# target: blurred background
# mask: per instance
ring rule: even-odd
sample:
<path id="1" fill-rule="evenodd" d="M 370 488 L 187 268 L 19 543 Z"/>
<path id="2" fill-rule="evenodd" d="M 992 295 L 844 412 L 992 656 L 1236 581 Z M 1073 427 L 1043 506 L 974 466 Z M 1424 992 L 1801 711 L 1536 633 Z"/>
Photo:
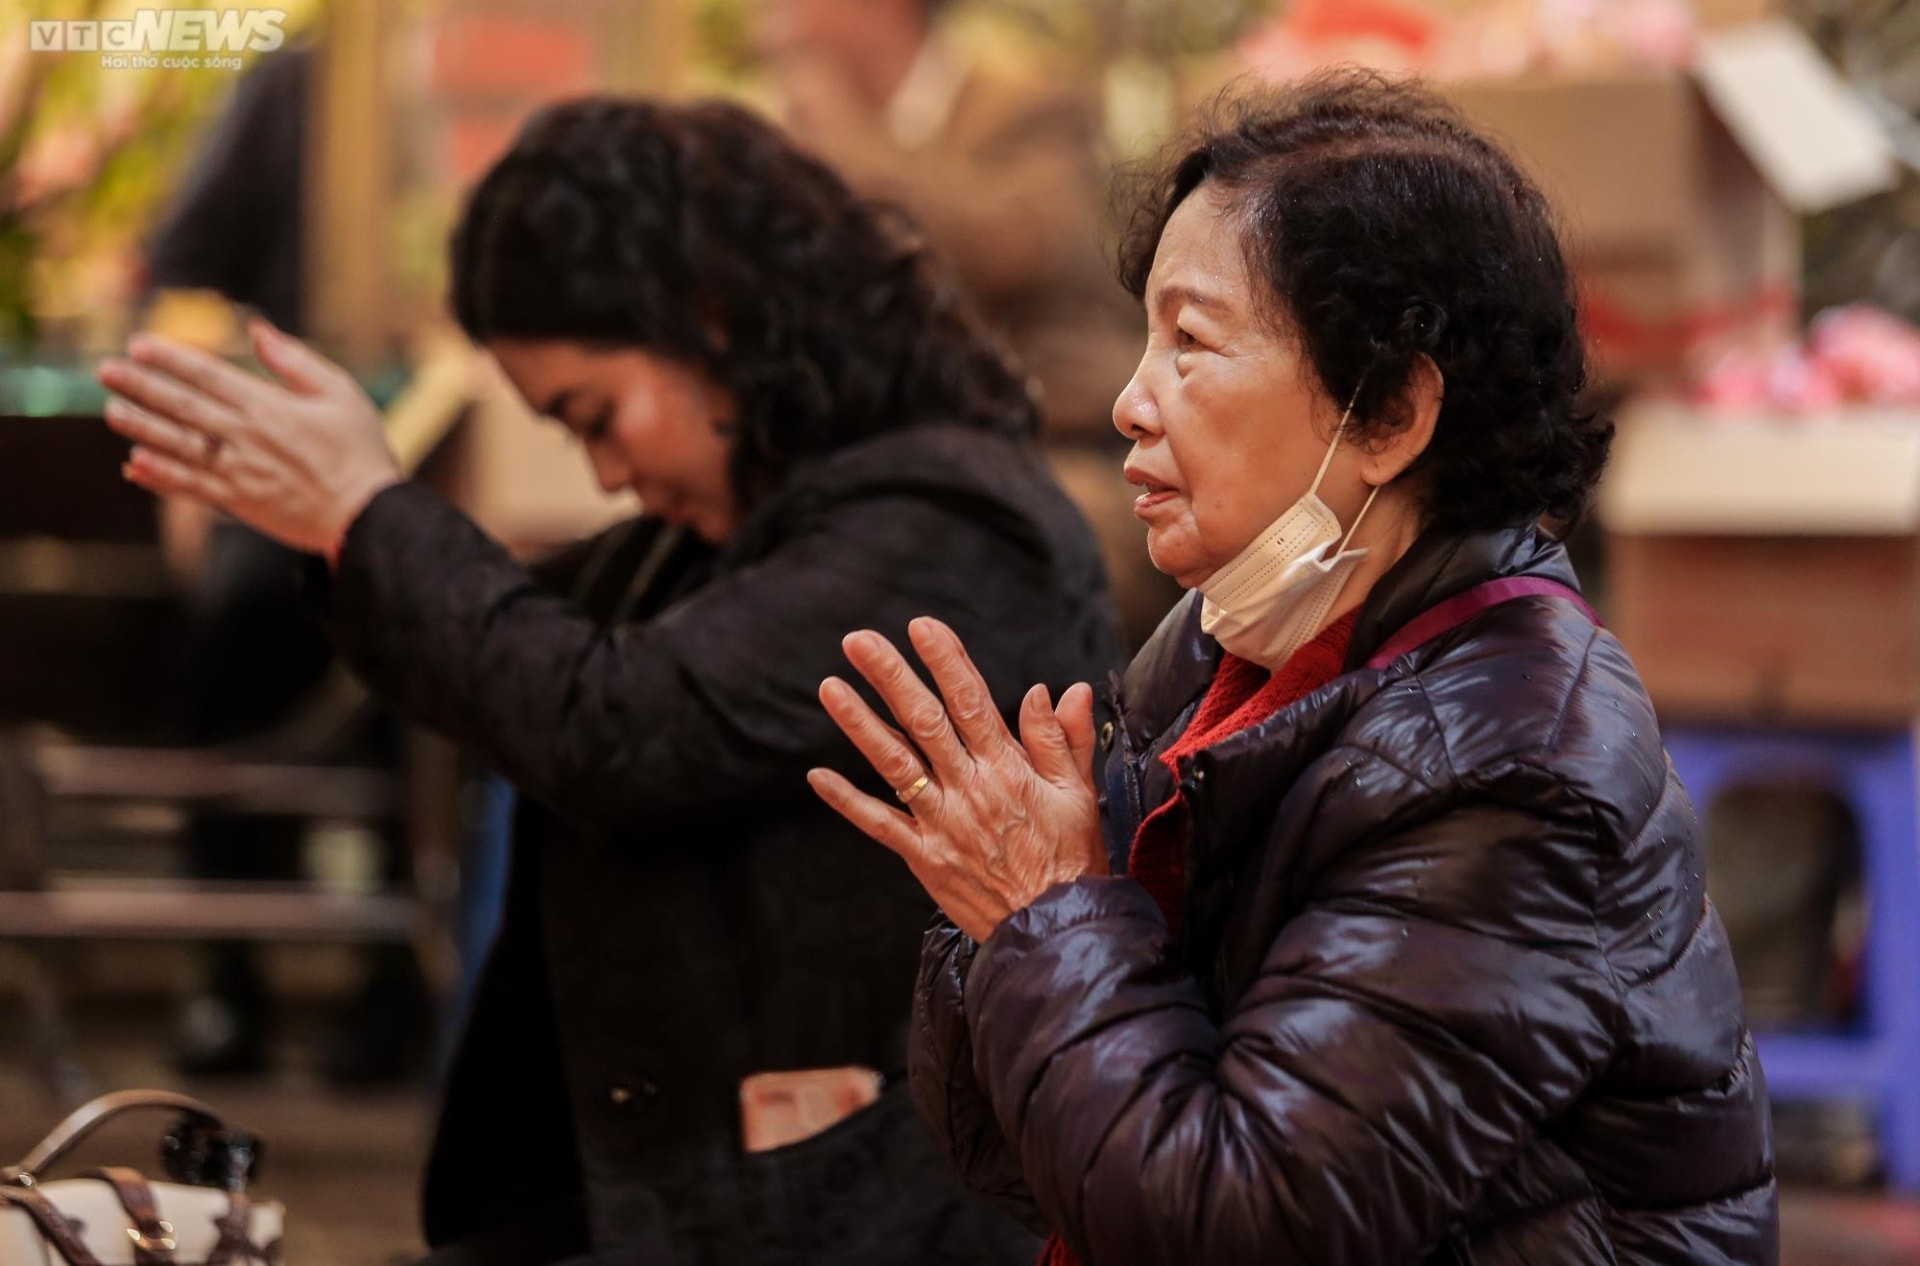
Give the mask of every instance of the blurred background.
<path id="1" fill-rule="evenodd" d="M 1147 566 L 1107 411 L 1137 357 L 1142 321 L 1110 278 L 1114 173 L 1148 160 L 1226 85 L 1354 62 L 1429 76 L 1517 154 L 1558 202 L 1595 362 L 1592 401 L 1621 424 L 1597 514 L 1573 538 L 1584 582 L 1655 693 L 1668 743 L 1709 827 L 1709 885 L 1731 932 L 1775 1101 L 1789 1264 L 1920 1262 L 1920 498 L 1920 7 L 1895 0 L 312 0 L 152 9 L 112 0 L 0 0 L 0 1162 L 9 1162 L 90 1093 L 132 1085 L 188 1089 L 269 1139 L 262 1193 L 286 1201 L 295 1263 L 402 1262 L 419 1252 L 414 1198 L 439 1065 L 489 934 L 504 871 L 502 789 L 439 742 L 387 717 L 334 665 L 293 584 L 290 555 L 187 507 L 161 506 L 123 483 L 90 365 L 145 327 L 239 355 L 244 313 L 261 311 L 350 365 L 383 406 L 405 464 L 529 555 L 632 511 L 451 332 L 442 295 L 446 233 L 464 192 L 540 103 L 591 90 L 731 95 L 782 119 L 859 187 L 913 209 L 1041 390 L 1054 468 L 1099 527 L 1133 636 L 1146 634 L 1175 595 Z M 97 1150 L 151 1168 L 152 1129 L 110 1130 Z M 881 94 L 866 80 L 882 55 L 912 67 Z"/>

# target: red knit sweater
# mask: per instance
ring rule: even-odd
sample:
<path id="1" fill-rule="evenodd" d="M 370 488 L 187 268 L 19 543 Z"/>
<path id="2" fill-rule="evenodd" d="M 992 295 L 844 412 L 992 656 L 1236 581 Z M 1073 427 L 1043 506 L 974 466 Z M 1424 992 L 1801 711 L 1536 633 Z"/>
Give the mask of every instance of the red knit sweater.
<path id="1" fill-rule="evenodd" d="M 1141 822 L 1132 844 L 1127 874 L 1146 889 L 1163 911 L 1172 930 L 1179 933 L 1184 908 L 1188 807 L 1178 784 L 1178 762 L 1264 720 L 1337 677 L 1342 670 L 1358 613 L 1354 612 L 1333 623 L 1272 672 L 1230 653 L 1225 654 L 1194 718 L 1183 733 L 1159 758 L 1176 776 L 1174 793 Z M 1078 1260 L 1058 1234 L 1047 1241 L 1038 1266 L 1079 1266 Z"/>

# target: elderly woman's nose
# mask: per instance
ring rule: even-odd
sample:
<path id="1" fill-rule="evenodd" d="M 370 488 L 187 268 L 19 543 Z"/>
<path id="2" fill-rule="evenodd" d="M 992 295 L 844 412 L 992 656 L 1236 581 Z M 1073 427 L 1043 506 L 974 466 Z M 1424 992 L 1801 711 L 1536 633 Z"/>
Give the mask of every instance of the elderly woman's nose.
<path id="1" fill-rule="evenodd" d="M 1157 430 L 1157 413 L 1150 395 L 1143 381 L 1144 366 L 1134 376 L 1116 399 L 1112 414 L 1114 425 L 1120 433 L 1130 439 L 1137 440 Z"/>

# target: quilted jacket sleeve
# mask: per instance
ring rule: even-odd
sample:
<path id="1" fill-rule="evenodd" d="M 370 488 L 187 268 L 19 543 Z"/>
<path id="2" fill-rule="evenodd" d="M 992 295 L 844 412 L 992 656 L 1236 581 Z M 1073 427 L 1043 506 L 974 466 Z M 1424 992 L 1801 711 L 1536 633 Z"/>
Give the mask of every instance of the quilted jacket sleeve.
<path id="1" fill-rule="evenodd" d="M 1003 659 L 986 670 L 1011 705 L 1026 680 L 1006 663 L 1054 620 L 1049 574 L 1016 544 L 926 497 L 874 495 L 853 498 L 801 520 L 764 558 L 718 576 L 656 618 L 604 628 L 545 587 L 466 517 L 425 488 L 402 484 L 377 496 L 350 529 L 338 571 L 320 597 L 338 649 L 369 686 L 412 718 L 449 734 L 529 794 L 570 818 L 607 830 L 664 827 L 736 805 L 809 797 L 804 771 L 815 764 L 862 765 L 816 699 L 819 680 L 847 670 L 839 639 L 853 628 L 873 627 L 900 641 L 909 618 L 930 612 L 944 615 L 962 630 L 981 627 L 1015 585 L 1035 628 L 975 641 Z M 920 567 L 933 539 L 952 567 Z"/>
<path id="2" fill-rule="evenodd" d="M 909 1074 L 916 1108 L 939 1148 L 954 1164 L 964 1183 L 1040 1234 L 1047 1232 L 1048 1222 L 1035 1203 L 1020 1170 L 1020 1159 L 1003 1133 L 973 1071 L 974 1050 L 964 1011 L 964 985 L 977 951 L 975 942 L 942 917 L 930 928 L 924 940 L 909 1042 Z"/>
<path id="3" fill-rule="evenodd" d="M 1514 806 L 1480 803 L 1436 811 L 1352 849 L 1314 882 L 1314 899 L 1281 926 L 1256 980 L 1226 1016 L 1211 1015 L 1200 986 L 1179 964 L 1163 915 L 1144 889 L 1127 878 L 1091 878 L 1056 887 L 996 929 L 967 978 L 964 1005 L 979 1081 L 1044 1213 L 1091 1266 L 1354 1264 L 1415 1260 L 1433 1248 L 1490 1177 L 1582 1092 L 1611 1056 L 1618 995 L 1595 935 L 1591 823 Z"/>

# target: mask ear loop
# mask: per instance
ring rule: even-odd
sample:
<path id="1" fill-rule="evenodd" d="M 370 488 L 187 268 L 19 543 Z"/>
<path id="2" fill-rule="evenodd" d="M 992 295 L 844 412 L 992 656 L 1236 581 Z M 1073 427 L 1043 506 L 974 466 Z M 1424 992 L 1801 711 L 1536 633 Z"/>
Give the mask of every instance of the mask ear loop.
<path id="1" fill-rule="evenodd" d="M 1364 375 L 1344 412 L 1308 495 L 1317 498 L 1318 490 L 1336 451 L 1341 437 L 1345 432 L 1360 391 L 1364 385 Z M 1337 553 L 1345 553 L 1354 535 L 1378 494 L 1381 486 L 1374 486 L 1361 510 L 1343 538 Z"/>
<path id="2" fill-rule="evenodd" d="M 1319 489 L 1350 418 L 1359 391 L 1357 387 L 1354 398 L 1350 401 L 1338 425 L 1307 495 L 1316 498 Z"/>
<path id="3" fill-rule="evenodd" d="M 1373 503 L 1381 487 L 1376 485 L 1370 492 L 1368 497 L 1359 513 L 1343 539 L 1338 552 L 1345 553 L 1364 516 Z"/>

